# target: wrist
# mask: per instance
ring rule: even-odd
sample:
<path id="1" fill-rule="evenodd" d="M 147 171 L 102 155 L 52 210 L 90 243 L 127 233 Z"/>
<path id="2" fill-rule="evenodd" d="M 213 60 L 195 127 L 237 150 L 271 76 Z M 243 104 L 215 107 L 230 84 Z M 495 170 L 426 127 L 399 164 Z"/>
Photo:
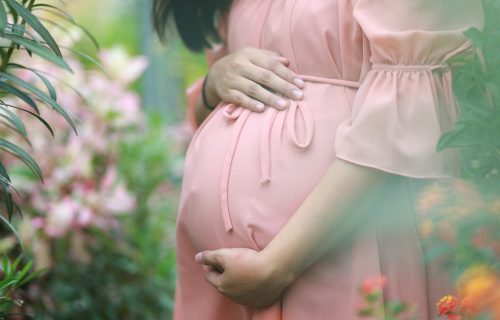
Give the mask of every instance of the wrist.
<path id="1" fill-rule="evenodd" d="M 276 254 L 270 249 L 267 247 L 259 252 L 261 263 L 269 279 L 274 279 L 282 283 L 284 287 L 287 287 L 293 283 L 298 276 L 299 273 L 295 271 L 295 268 L 282 257 Z"/>
<path id="2" fill-rule="evenodd" d="M 211 109 L 212 110 L 218 105 L 221 100 L 218 96 L 214 87 L 213 86 L 213 80 L 211 80 L 211 74 L 209 71 L 205 77 L 203 85 L 202 92 L 203 101 L 207 109 Z"/>

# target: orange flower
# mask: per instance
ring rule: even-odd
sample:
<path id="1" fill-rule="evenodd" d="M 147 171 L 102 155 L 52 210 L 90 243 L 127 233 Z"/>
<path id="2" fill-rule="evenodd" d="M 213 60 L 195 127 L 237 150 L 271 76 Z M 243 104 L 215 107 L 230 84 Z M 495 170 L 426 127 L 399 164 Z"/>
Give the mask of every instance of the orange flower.
<path id="1" fill-rule="evenodd" d="M 437 303 L 438 311 L 439 316 L 448 316 L 448 319 L 460 319 L 455 317 L 451 317 L 449 316 L 454 316 L 458 314 L 458 307 L 460 303 L 460 301 L 457 297 L 450 295 L 448 295 L 444 297 Z"/>
<path id="2" fill-rule="evenodd" d="M 500 278 L 487 266 L 478 266 L 468 270 L 464 273 L 459 281 L 459 289 L 464 302 L 464 311 L 473 314 L 480 312 L 487 311 L 493 313 L 493 318 L 498 319 L 500 318 Z"/>

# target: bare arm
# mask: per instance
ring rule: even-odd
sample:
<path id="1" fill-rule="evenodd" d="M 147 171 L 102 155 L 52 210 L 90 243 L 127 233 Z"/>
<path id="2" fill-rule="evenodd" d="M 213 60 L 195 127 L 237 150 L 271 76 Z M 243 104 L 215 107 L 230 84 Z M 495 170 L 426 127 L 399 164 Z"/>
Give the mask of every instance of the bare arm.
<path id="1" fill-rule="evenodd" d="M 392 175 L 378 170 L 357 165 L 337 158 L 314 189 L 289 221 L 263 251 L 257 252 L 250 249 L 236 248 L 202 252 L 196 256 L 197 261 L 207 266 L 206 279 L 222 293 L 239 303 L 262 307 L 269 306 L 279 297 L 284 289 L 289 285 L 305 270 L 319 258 L 353 233 L 367 217 L 363 215 L 364 210 L 356 210 L 357 205 L 380 186 L 385 179 L 389 179 Z"/>
<path id="2" fill-rule="evenodd" d="M 265 260 L 275 274 L 282 274 L 290 283 L 294 280 L 306 269 L 323 255 L 349 236 L 365 221 L 374 217 L 366 216 L 366 210 L 357 210 L 362 201 L 375 193 L 384 180 L 389 178 L 390 174 L 370 168 L 357 165 L 337 158 L 327 171 L 313 191 L 283 228 L 262 252 Z M 374 211 L 369 214 L 376 214 Z"/>

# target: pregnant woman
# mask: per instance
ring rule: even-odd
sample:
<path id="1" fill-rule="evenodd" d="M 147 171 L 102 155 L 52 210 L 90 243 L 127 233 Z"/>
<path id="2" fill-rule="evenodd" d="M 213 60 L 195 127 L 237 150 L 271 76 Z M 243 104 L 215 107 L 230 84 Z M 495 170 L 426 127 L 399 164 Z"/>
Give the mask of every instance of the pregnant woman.
<path id="1" fill-rule="evenodd" d="M 218 51 L 207 77 L 198 82 L 199 99 L 192 101 L 191 118 L 197 128 L 187 152 L 177 227 L 178 278 L 174 316 L 176 320 L 304 320 L 357 319 L 356 310 L 362 302 L 357 289 L 364 279 L 384 275 L 388 278 L 383 299 L 406 301 L 416 307 L 417 320 L 436 319 L 435 304 L 442 295 L 449 293 L 446 276 L 439 267 L 426 265 L 416 223 L 415 196 L 428 183 L 457 176 L 457 153 L 452 150 L 436 153 L 436 145 L 441 135 L 452 128 L 457 112 L 452 91 L 452 75 L 448 63 L 450 58 L 469 53 L 471 45 L 462 32 L 471 27 L 482 28 L 483 14 L 480 0 L 192 0 L 154 0 L 153 12 L 157 29 L 161 35 L 170 17 L 174 19 L 179 33 L 189 48 L 198 51 L 209 46 L 217 30 L 224 47 Z"/>

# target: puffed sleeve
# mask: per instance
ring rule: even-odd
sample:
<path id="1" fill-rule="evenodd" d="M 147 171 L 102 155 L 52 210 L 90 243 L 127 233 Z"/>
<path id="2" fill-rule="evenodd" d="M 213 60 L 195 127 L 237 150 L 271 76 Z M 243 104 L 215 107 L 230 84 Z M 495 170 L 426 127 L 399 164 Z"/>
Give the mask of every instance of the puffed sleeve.
<path id="1" fill-rule="evenodd" d="M 456 55 L 470 51 L 472 45 L 463 32 L 471 27 L 482 28 L 484 19 L 481 0 L 353 0 L 354 16 L 368 41 L 371 54 L 370 60 L 372 67 L 364 77 L 353 102 L 352 117 L 339 126 L 335 141 L 337 157 L 358 164 L 409 177 L 424 178 L 456 177 L 458 173 L 458 151 L 448 149 L 437 153 L 436 146 L 441 135 L 452 129 L 458 112 L 452 89 L 452 75 L 446 61 Z"/>

